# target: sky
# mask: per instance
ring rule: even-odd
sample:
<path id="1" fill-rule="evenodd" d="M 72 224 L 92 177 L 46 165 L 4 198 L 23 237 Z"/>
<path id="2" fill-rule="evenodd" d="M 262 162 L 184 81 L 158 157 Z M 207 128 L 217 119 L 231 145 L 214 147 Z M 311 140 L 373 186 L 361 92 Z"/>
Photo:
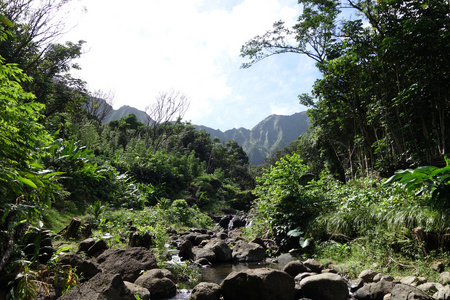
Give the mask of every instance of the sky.
<path id="1" fill-rule="evenodd" d="M 114 0 L 75 0 L 71 4 L 66 21 L 71 29 L 62 39 L 74 42 L 81 40 L 86 41 L 81 58 L 76 61 L 83 69 L 72 73 L 86 81 L 90 90 L 114 94 L 114 109 L 127 105 L 143 110 L 154 102 L 158 94 L 173 90 L 179 91 L 188 97 L 190 105 L 183 120 L 221 130 L 243 127 L 251 129 L 270 114 L 289 115 L 308 109 L 298 103 L 298 94 L 310 93 L 314 81 L 320 76 L 312 60 L 300 54 L 275 55 L 265 59 L 248 69 L 242 69 L 241 64 L 249 60 L 239 56 L 241 47 L 254 36 L 264 34 L 277 20 L 284 20 L 287 25 L 294 25 L 302 10 L 297 0 L 130 0 L 125 2 Z"/>

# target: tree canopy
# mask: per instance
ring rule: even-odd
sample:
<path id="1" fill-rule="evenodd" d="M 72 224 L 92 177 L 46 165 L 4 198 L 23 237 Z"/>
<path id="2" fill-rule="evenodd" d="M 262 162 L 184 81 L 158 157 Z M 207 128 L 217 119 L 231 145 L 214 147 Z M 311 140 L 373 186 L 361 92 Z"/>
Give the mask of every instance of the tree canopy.
<path id="1" fill-rule="evenodd" d="M 314 84 L 312 95 L 300 95 L 301 103 L 312 107 L 308 112 L 313 127 L 321 129 L 318 139 L 326 141 L 329 146 L 328 155 L 336 157 L 340 166 L 350 178 L 358 171 L 367 172 L 375 170 L 388 174 L 399 167 L 423 164 L 444 164 L 444 155 L 448 154 L 450 129 L 447 125 L 450 115 L 449 99 L 450 41 L 449 29 L 450 18 L 448 1 L 439 0 L 422 2 L 397 0 L 381 1 L 365 1 L 308 0 L 299 2 L 303 5 L 303 12 L 294 28 L 286 28 L 283 22 L 275 22 L 273 31 L 254 38 L 242 47 L 241 54 L 251 60 L 246 67 L 271 55 L 292 52 L 304 54 L 316 60 L 323 77 Z M 352 20 L 338 18 L 345 13 L 352 9 L 360 17 Z"/>

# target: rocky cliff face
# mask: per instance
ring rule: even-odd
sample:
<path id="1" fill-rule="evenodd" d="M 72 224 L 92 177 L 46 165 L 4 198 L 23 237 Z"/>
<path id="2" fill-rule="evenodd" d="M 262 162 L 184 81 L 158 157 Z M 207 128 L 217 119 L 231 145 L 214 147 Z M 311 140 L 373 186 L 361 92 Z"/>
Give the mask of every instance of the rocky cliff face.
<path id="1" fill-rule="evenodd" d="M 274 152 L 286 146 L 292 141 L 296 140 L 308 127 L 308 120 L 305 112 L 300 112 L 289 116 L 271 115 L 266 118 L 250 130 L 242 128 L 228 130 L 224 132 L 204 126 L 194 125 L 198 130 L 202 129 L 211 134 L 212 138 L 217 137 L 222 141 L 235 140 L 242 147 L 249 157 L 250 163 L 254 165 L 258 165 L 264 162 L 264 159 Z"/>

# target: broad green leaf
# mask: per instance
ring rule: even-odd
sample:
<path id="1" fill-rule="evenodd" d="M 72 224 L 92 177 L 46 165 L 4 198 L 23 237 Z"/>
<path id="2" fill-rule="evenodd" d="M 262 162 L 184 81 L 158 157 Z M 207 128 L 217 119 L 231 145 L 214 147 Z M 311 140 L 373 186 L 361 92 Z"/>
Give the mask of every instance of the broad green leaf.
<path id="1" fill-rule="evenodd" d="M 63 247 L 62 247 L 56 251 L 56 254 L 60 254 L 58 253 L 69 251 L 71 249 L 70 246 L 65 246 Z"/>
<path id="2" fill-rule="evenodd" d="M 14 27 L 14 23 L 13 23 L 8 19 L 4 16 L 0 14 L 0 22 L 1 22 L 7 25 L 7 26 Z"/>
<path id="3" fill-rule="evenodd" d="M 37 189 L 37 188 L 36 184 L 32 181 L 26 178 L 20 176 L 19 175 L 16 179 L 21 182 L 35 189 Z"/>

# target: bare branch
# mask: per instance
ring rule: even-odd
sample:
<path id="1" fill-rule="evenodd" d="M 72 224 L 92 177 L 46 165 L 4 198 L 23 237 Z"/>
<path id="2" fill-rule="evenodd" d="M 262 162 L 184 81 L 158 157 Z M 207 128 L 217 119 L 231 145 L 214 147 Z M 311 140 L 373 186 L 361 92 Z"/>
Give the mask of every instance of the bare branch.
<path id="1" fill-rule="evenodd" d="M 181 121 L 189 107 L 189 101 L 187 96 L 176 90 L 171 90 L 167 92 L 161 92 L 156 98 L 156 102 L 146 107 L 145 110 L 148 116 L 146 124 L 150 128 L 151 140 L 151 144 L 157 151 L 172 133 L 171 123 Z"/>
<path id="2" fill-rule="evenodd" d="M 85 110 L 90 114 L 98 118 L 99 121 L 102 122 L 110 115 L 113 110 L 113 105 L 115 101 L 115 96 L 112 91 L 106 92 L 99 90 L 89 93 L 89 96 L 87 102 L 85 106 Z"/>

